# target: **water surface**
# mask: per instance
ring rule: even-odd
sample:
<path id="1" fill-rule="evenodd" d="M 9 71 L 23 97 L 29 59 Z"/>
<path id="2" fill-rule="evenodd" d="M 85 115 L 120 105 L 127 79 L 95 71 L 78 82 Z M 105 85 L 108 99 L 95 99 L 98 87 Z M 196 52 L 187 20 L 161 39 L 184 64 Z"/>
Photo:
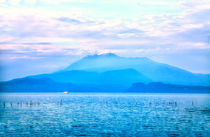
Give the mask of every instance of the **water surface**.
<path id="1" fill-rule="evenodd" d="M 46 94 L 42 93 L 38 94 L 32 94 L 21 93 L 17 94 L 0 94 L 0 136 L 8 137 L 9 136 L 106 136 L 139 136 L 143 137 L 158 136 L 209 136 L 210 132 L 210 95 L 204 94 L 90 94 L 66 94 L 58 93 Z"/>

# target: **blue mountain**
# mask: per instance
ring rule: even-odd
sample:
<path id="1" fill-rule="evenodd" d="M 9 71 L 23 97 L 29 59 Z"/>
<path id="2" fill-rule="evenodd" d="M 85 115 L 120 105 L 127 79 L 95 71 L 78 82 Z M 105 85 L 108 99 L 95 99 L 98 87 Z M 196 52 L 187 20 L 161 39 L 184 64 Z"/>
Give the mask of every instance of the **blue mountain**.
<path id="1" fill-rule="evenodd" d="M 116 84 L 121 85 L 127 87 L 137 82 L 142 82 L 147 83 L 152 81 L 139 72 L 134 69 L 121 69 L 119 70 L 112 70 L 103 72 L 99 72 L 83 70 L 73 70 L 61 71 L 49 74 L 40 75 L 32 76 L 32 78 L 48 78 L 53 80 L 57 82 L 71 83 L 76 84 L 94 84 L 98 85 L 105 84 Z"/>
<path id="2" fill-rule="evenodd" d="M 62 92 L 66 91 L 77 92 L 121 92 L 125 90 L 121 85 L 113 84 L 103 84 L 99 85 L 93 84 L 78 84 L 66 83 L 56 82 L 50 79 L 46 78 L 37 78 L 25 77 L 27 78 L 22 78 L 9 81 L 5 82 L 0 82 L 0 92 L 14 92 L 16 93 L 21 92 L 19 93 L 26 92 L 30 92 L 34 93 L 39 92 Z"/>
<path id="3" fill-rule="evenodd" d="M 196 74 L 176 67 L 161 63 L 156 62 L 150 59 L 143 57 L 134 58 L 124 57 L 120 57 L 114 54 L 110 53 L 106 54 L 98 55 L 94 55 L 85 57 L 78 61 L 74 63 L 65 69 L 66 71 L 75 70 L 80 70 L 92 72 L 104 72 L 113 70 L 132 69 L 136 70 L 137 71 L 142 75 L 148 79 L 149 79 L 154 82 L 161 82 L 171 84 L 192 85 L 201 85 L 205 86 L 210 85 L 210 75 L 208 74 Z"/>
<path id="4" fill-rule="evenodd" d="M 166 84 L 159 82 L 153 82 L 148 84 L 140 83 L 135 83 L 124 92 L 133 93 L 169 93 L 170 90 L 170 93 L 210 93 L 210 86 L 192 86 L 178 85 Z"/>
<path id="5" fill-rule="evenodd" d="M 29 92 L 59 92 L 63 91 L 68 90 L 76 92 L 110 92 L 137 91 L 141 92 L 145 90 L 145 91 L 152 92 L 152 90 L 155 92 L 167 92 L 179 90 L 185 92 L 185 91 L 180 89 L 186 89 L 186 87 L 189 87 L 187 92 L 193 89 L 197 92 L 201 91 L 206 88 L 202 86 L 210 86 L 210 74 L 196 74 L 176 67 L 161 63 L 156 62 L 150 59 L 143 57 L 133 58 L 125 57 L 121 57 L 111 53 L 107 54 L 97 55 L 93 55 L 87 56 L 72 64 L 65 69 L 60 71 L 48 74 L 35 75 L 0 83 L 0 90 L 10 92 L 22 92 L 20 91 Z M 142 88 L 139 88 L 139 84 L 136 88 L 134 84 L 135 83 L 142 83 Z M 159 84 L 154 87 L 152 83 L 162 83 L 163 85 Z"/>

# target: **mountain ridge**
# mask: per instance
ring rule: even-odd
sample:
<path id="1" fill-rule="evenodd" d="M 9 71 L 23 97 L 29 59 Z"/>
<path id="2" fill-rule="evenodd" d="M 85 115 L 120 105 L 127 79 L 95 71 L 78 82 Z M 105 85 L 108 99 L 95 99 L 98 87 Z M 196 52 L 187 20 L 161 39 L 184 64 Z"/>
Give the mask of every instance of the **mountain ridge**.
<path id="1" fill-rule="evenodd" d="M 27 77 L 29 78 L 15 79 L 17 80 L 11 80 L 7 82 L 0 82 L 0 91 L 6 93 L 4 92 L 11 93 L 22 93 L 33 92 L 31 93 L 40 92 L 51 92 L 49 93 L 58 92 L 62 92 L 66 91 L 75 92 L 100 92 L 104 93 L 109 92 L 116 93 L 120 92 L 121 93 L 205 93 L 209 94 L 210 92 L 210 86 L 188 86 L 180 85 L 166 84 L 159 82 L 153 82 L 145 84 L 143 83 L 133 83 L 130 87 L 126 88 L 119 86 L 121 85 L 113 84 L 103 84 L 99 85 L 91 84 L 78 84 L 66 83 L 56 82 L 50 79 L 42 78 L 36 79 L 38 78 L 31 78 Z"/>
<path id="2" fill-rule="evenodd" d="M 33 90 L 33 91 L 41 89 L 46 89 L 47 91 L 54 88 L 48 88 L 47 85 L 51 86 L 60 91 L 60 89 L 67 89 L 71 88 L 72 90 L 86 92 L 84 90 L 98 92 L 106 91 L 111 92 L 120 92 L 124 91 L 130 87 L 135 83 L 141 83 L 146 84 L 155 82 L 156 83 L 163 83 L 166 85 L 173 85 L 167 90 L 172 90 L 173 86 L 176 90 L 176 85 L 179 85 L 181 91 L 182 86 L 210 86 L 210 74 L 197 74 L 169 65 L 161 63 L 156 62 L 150 59 L 143 57 L 135 58 L 125 57 L 121 57 L 114 54 L 108 53 L 110 54 L 95 55 L 91 55 L 87 56 L 72 64 L 65 69 L 52 73 L 29 76 L 22 78 L 16 79 L 9 81 L 0 83 L 2 87 L 6 87 L 3 90 L 7 88 L 15 90 L 12 86 L 16 86 L 20 89 L 22 84 L 22 89 L 30 91 L 30 86 Z M 30 82 L 26 82 L 28 78 Z M 163 87 L 159 86 L 160 90 Z M 22 79 L 23 83 L 20 82 Z M 192 89 L 191 87 L 187 89 Z M 20 85 L 17 83 L 21 83 Z"/>
<path id="3" fill-rule="evenodd" d="M 183 69 L 166 64 L 156 62 L 148 58 L 144 57 L 130 58 L 132 57 L 121 57 L 116 55 L 109 56 L 105 55 L 101 54 L 103 55 L 99 55 L 87 56 L 72 64 L 64 70 L 82 70 L 98 72 L 104 72 L 110 70 L 116 70 L 132 68 L 138 71 L 150 79 L 156 82 L 161 82 L 174 84 L 191 85 L 210 85 L 210 75 L 208 74 L 201 74 L 193 73 Z"/>

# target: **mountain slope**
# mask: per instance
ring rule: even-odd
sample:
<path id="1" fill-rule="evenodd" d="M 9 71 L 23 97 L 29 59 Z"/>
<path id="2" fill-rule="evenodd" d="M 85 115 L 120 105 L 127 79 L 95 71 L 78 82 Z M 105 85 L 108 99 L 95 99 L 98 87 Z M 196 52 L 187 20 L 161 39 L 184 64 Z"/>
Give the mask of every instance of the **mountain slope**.
<path id="1" fill-rule="evenodd" d="M 17 79 L 5 82 L 0 82 L 0 91 L 3 92 L 60 92 L 64 90 L 64 91 L 69 88 L 67 87 L 72 85 L 70 84 L 66 85 L 68 84 L 59 83 L 55 82 L 50 79 L 44 78 L 40 79 L 28 78 L 19 78 L 21 79 Z"/>
<path id="2" fill-rule="evenodd" d="M 178 85 L 166 84 L 158 82 L 154 83 L 155 82 L 147 84 L 141 83 L 135 83 L 124 92 L 135 93 L 210 93 L 210 86 L 207 87 L 203 86 L 192 86 Z"/>
<path id="3" fill-rule="evenodd" d="M 210 94 L 210 85 L 209 87 L 199 86 L 191 86 L 177 85 L 160 83 L 150 83 L 146 84 L 142 83 L 137 83 L 131 84 L 133 85 L 128 88 L 122 87 L 122 85 L 112 84 L 102 84 L 98 85 L 92 84 L 80 84 L 64 83 L 56 82 L 50 79 L 46 78 L 40 78 L 42 79 L 34 78 L 20 78 L 22 79 L 17 79 L 5 82 L 0 82 L 0 92 L 11 92 L 16 93 L 21 92 L 19 93 L 26 92 L 34 92 L 32 93 L 41 92 L 62 92 L 66 91 L 75 92 L 110 92 L 114 93 L 118 92 L 133 93 L 206 93 Z"/>
<path id="4" fill-rule="evenodd" d="M 176 67 L 161 63 L 156 62 L 151 60 L 147 58 L 132 58 L 120 57 L 116 55 L 109 53 L 110 54 L 94 55 L 85 57 L 66 68 L 66 70 L 81 70 L 93 72 L 103 72 L 112 70 L 127 69 L 134 69 L 136 70 L 149 79 L 155 82 L 161 82 L 173 84 L 190 85 L 210 85 L 210 75 L 200 74 L 195 74 L 185 70 Z"/>
<path id="5" fill-rule="evenodd" d="M 30 78 L 29 77 L 25 78 L 17 79 L 5 82 L 0 82 L 0 93 L 3 92 L 9 92 L 16 93 L 21 92 L 19 93 L 26 92 L 30 92 L 34 93 L 39 92 L 62 92 L 66 91 L 73 92 L 122 92 L 127 89 L 126 88 L 116 84 L 102 84 L 98 85 L 94 84 L 78 84 L 66 83 L 56 82 L 48 78 Z"/>
<path id="6" fill-rule="evenodd" d="M 206 88 L 197 88 L 196 84 L 197 85 L 202 86 L 210 86 L 210 75 L 200 74 L 195 74 L 179 68 L 171 66 L 166 64 L 158 63 L 147 58 L 130 58 L 120 57 L 113 54 L 105 54 L 99 55 L 88 56 L 74 63 L 64 70 L 59 71 L 54 73 L 31 76 L 0 83 L 0 90 L 8 92 L 62 92 L 68 90 L 75 92 L 122 92 L 129 88 L 134 83 L 143 83 L 143 85 L 137 87 L 136 90 L 143 89 L 144 84 L 155 82 L 160 82 L 165 84 L 161 85 L 156 86 L 149 84 L 145 90 L 150 92 L 154 92 L 152 90 L 159 92 L 172 92 L 186 92 L 182 89 L 188 88 L 190 93 L 190 91 L 196 89 L 198 93 Z M 179 85 L 177 89 L 177 85 Z"/>
<path id="7" fill-rule="evenodd" d="M 57 82 L 71 83 L 74 84 L 94 84 L 98 85 L 105 84 L 115 84 L 120 85 L 124 87 L 128 87 L 132 84 L 136 82 L 142 82 L 146 83 L 151 82 L 151 80 L 144 76 L 144 75 L 133 69 L 122 69 L 120 70 L 113 70 L 102 72 L 92 72 L 80 70 L 78 70 L 62 71 L 50 74 L 46 74 L 42 75 L 32 76 L 32 78 L 48 78 L 53 80 Z"/>

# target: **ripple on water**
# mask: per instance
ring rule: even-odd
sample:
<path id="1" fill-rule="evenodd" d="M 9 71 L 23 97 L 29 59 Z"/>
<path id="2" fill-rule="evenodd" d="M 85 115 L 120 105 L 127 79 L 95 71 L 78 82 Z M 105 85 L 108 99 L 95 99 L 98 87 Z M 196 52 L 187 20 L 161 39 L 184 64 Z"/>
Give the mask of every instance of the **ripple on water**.
<path id="1" fill-rule="evenodd" d="M 210 106 L 209 95 L 149 95 L 99 95 L 101 94 L 93 95 L 72 95 L 70 96 L 58 94 L 44 95 L 40 94 L 34 95 L 27 94 L 27 95 L 16 94 L 12 95 L 7 95 L 1 96 L 0 105 L 0 136 L 26 136 L 30 135 L 39 136 L 106 136 L 162 136 L 208 136 L 210 133 Z M 60 103 L 62 99 L 62 105 Z"/>

